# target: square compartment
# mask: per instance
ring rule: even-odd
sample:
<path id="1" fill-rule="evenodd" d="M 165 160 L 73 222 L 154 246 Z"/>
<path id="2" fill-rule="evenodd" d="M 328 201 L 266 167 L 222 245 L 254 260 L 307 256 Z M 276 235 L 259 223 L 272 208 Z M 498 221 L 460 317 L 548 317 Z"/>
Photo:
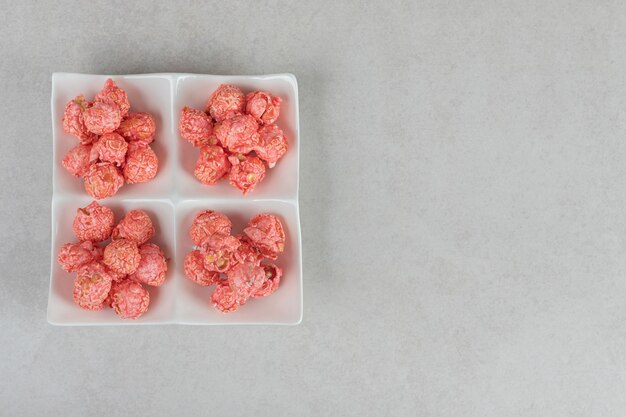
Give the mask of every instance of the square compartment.
<path id="1" fill-rule="evenodd" d="M 159 160 L 159 168 L 156 176 L 149 182 L 137 184 L 125 184 L 113 198 L 170 198 L 173 192 L 174 177 L 177 154 L 177 143 L 172 131 L 172 115 L 171 111 L 173 79 L 167 75 L 128 75 L 116 76 L 55 73 L 52 78 L 52 93 L 53 149 L 53 190 L 55 195 L 72 196 L 88 196 L 84 188 L 83 179 L 72 176 L 62 165 L 62 161 L 67 152 L 79 144 L 78 139 L 64 132 L 62 124 L 63 115 L 66 104 L 80 94 L 90 101 L 101 89 L 108 78 L 112 78 L 118 86 L 127 92 L 132 112 L 149 112 L 155 119 L 157 131 L 151 146 Z"/>
<path id="2" fill-rule="evenodd" d="M 177 317 L 180 323 L 187 324 L 299 324 L 302 318 L 302 261 L 299 217 L 297 204 L 276 200 L 258 201 L 217 201 L 195 200 L 178 203 L 176 207 L 177 251 L 176 256 L 178 263 L 176 276 L 179 280 L 177 302 Z M 269 296 L 257 299 L 251 299 L 233 313 L 223 314 L 210 305 L 209 297 L 216 286 L 203 287 L 185 278 L 183 261 L 185 256 L 195 248 L 189 236 L 189 229 L 196 214 L 207 208 L 227 215 L 233 224 L 232 234 L 242 233 L 250 218 L 257 214 L 268 213 L 278 215 L 284 227 L 286 236 L 286 248 L 276 261 L 267 260 L 283 269 L 283 277 L 277 291 Z"/>
<path id="3" fill-rule="evenodd" d="M 165 283 L 161 287 L 144 286 L 150 293 L 150 305 L 147 313 L 136 320 L 123 320 L 116 315 L 113 310 L 108 308 L 98 311 L 84 310 L 74 303 L 72 295 L 73 291 L 73 283 L 77 273 L 68 273 L 61 268 L 57 261 L 58 252 L 65 243 L 74 243 L 78 241 L 72 230 L 72 223 L 77 209 L 87 206 L 92 200 L 87 197 L 74 197 L 70 198 L 54 197 L 52 207 L 52 247 L 51 280 L 47 317 L 50 323 L 60 325 L 117 325 L 171 323 L 175 321 L 175 305 L 177 280 L 175 276 L 177 270 L 175 216 L 173 204 L 168 200 L 112 200 L 101 203 L 114 210 L 116 223 L 130 210 L 141 209 L 149 214 L 155 228 L 155 236 L 149 241 L 160 246 L 169 260 Z M 99 243 L 103 247 L 109 241 Z"/>
<path id="4" fill-rule="evenodd" d="M 53 159 L 52 240 L 51 280 L 48 307 L 48 322 L 57 325 L 209 324 L 298 324 L 302 318 L 302 254 L 298 202 L 299 142 L 297 81 L 292 74 L 256 76 L 225 76 L 182 74 L 121 75 L 117 76 L 55 73 L 52 79 Z M 65 105 L 76 96 L 82 94 L 89 99 L 99 92 L 107 78 L 111 78 L 128 93 L 132 111 L 148 111 L 156 118 L 158 134 L 153 147 L 158 156 L 160 165 L 157 176 L 149 183 L 126 185 L 114 196 L 98 202 L 114 210 L 117 222 L 130 209 L 143 209 L 149 213 L 156 227 L 156 235 L 151 241 L 161 246 L 169 259 L 166 283 L 159 288 L 146 286 L 152 295 L 149 311 L 137 320 L 122 320 L 110 309 L 94 312 L 81 309 L 73 303 L 72 294 L 74 274 L 65 273 L 57 263 L 57 254 L 64 243 L 77 241 L 72 230 L 72 222 L 77 208 L 86 206 L 93 200 L 84 192 L 83 181 L 70 175 L 61 165 L 62 157 L 79 142 L 63 132 L 61 120 Z M 203 110 L 207 97 L 220 83 L 231 83 L 239 86 L 246 92 L 259 89 L 281 96 L 283 103 L 278 123 L 288 136 L 290 149 L 247 198 L 224 180 L 215 186 L 203 186 L 192 174 L 199 150 L 178 136 L 178 121 L 180 109 L 186 105 Z M 287 237 L 286 250 L 275 262 L 284 272 L 280 287 L 274 294 L 264 298 L 251 300 L 235 312 L 224 314 L 211 307 L 209 298 L 214 287 L 203 287 L 188 280 L 184 275 L 183 258 L 194 247 L 187 232 L 195 214 L 203 209 L 212 209 L 227 214 L 233 223 L 233 233 L 241 233 L 249 219 L 256 214 L 267 212 L 278 215 L 283 223 Z"/>
<path id="5" fill-rule="evenodd" d="M 276 199 L 297 200 L 298 191 L 299 151 L 298 89 L 295 77 L 290 74 L 281 74 L 261 76 L 223 76 L 184 74 L 177 78 L 173 112 L 175 123 L 175 135 L 179 144 L 178 165 L 176 180 L 178 194 L 181 199 L 192 198 L 199 198 Z M 230 185 L 226 178 L 211 186 L 204 185 L 195 178 L 193 171 L 199 155 L 199 149 L 194 147 L 179 135 L 177 126 L 181 109 L 187 106 L 203 111 L 210 95 L 221 84 L 233 84 L 241 88 L 246 94 L 255 90 L 263 90 L 282 97 L 281 112 L 276 123 L 284 132 L 288 140 L 289 150 L 278 162 L 275 167 L 266 170 L 266 176 L 246 198 L 238 189 Z"/>

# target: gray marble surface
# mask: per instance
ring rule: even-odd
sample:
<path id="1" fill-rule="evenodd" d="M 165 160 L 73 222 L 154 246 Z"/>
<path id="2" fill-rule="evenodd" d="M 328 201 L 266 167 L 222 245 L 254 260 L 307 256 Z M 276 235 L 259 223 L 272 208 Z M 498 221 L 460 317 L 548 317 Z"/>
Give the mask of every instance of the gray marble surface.
<path id="1" fill-rule="evenodd" d="M 317 416 L 323 415 L 394 416 L 578 416 L 626 414 L 626 141 L 626 7 L 621 2 L 545 1 L 502 2 L 424 1 L 388 2 L 176 2 L 159 4 L 149 1 L 1 2 L 0 49 L 0 196 L 0 277 L 0 416 L 204 415 Z M 50 77 L 53 71 L 100 73 L 190 72 L 224 74 L 295 73 L 300 85 L 302 146 L 300 199 L 304 253 L 304 320 L 298 327 L 188 327 L 180 326 L 65 328 L 49 326 L 45 317 L 49 282 L 51 173 Z"/>

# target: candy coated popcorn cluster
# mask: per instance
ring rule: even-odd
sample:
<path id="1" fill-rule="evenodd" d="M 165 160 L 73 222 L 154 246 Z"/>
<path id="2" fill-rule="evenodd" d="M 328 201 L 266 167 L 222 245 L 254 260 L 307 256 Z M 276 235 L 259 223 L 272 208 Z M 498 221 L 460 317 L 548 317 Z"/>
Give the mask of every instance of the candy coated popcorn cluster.
<path id="1" fill-rule="evenodd" d="M 265 178 L 266 165 L 272 169 L 288 150 L 288 141 L 283 131 L 275 123 L 280 114 L 281 98 L 262 91 L 255 91 L 245 95 L 238 86 L 222 84 L 210 95 L 204 111 L 187 107 L 181 110 L 179 122 L 180 136 L 201 150 L 193 173 L 199 181 L 206 185 L 213 185 L 220 179 L 227 176 L 231 185 L 239 189 L 246 196 Z"/>
<path id="2" fill-rule="evenodd" d="M 210 301 L 213 306 L 224 313 L 233 312 L 251 298 L 258 298 L 270 295 L 278 289 L 282 276 L 282 269 L 272 263 L 263 263 L 266 258 L 274 260 L 285 250 L 285 234 L 281 221 L 273 214 L 258 214 L 251 219 L 243 234 L 231 236 L 232 224 L 226 215 L 210 210 L 205 210 L 197 213 L 189 230 L 190 238 L 197 247 L 187 254 L 184 260 L 184 271 L 187 278 L 202 286 L 217 285 L 210 297 Z"/>
<path id="3" fill-rule="evenodd" d="M 68 243 L 62 246 L 57 259 L 63 270 L 78 273 L 74 282 L 73 299 L 79 307 L 90 310 L 99 310 L 109 306 L 122 318 L 136 319 L 147 311 L 150 299 L 149 292 L 143 285 L 160 286 L 165 282 L 167 267 L 167 260 L 164 253 L 158 245 L 147 242 L 154 236 L 155 230 L 149 215 L 142 210 L 132 210 L 116 225 L 113 210 L 94 201 L 87 206 L 78 209 L 72 226 L 79 243 Z M 110 237 L 110 242 L 100 247 L 99 242 L 107 241 Z"/>
<path id="4" fill-rule="evenodd" d="M 156 128 L 154 118 L 148 113 L 143 112 L 135 113 L 130 112 L 130 104 L 126 92 L 117 86 L 113 80 L 108 79 L 101 92 L 97 94 L 92 102 L 85 100 L 84 96 L 78 96 L 67 104 L 62 121 L 64 132 L 79 139 L 79 144 L 68 152 L 62 162 L 63 167 L 74 176 L 83 178 L 86 192 L 92 197 L 97 200 L 112 196 L 126 183 L 130 184 L 146 182 L 155 177 L 158 169 L 158 158 L 149 145 L 154 139 Z"/>

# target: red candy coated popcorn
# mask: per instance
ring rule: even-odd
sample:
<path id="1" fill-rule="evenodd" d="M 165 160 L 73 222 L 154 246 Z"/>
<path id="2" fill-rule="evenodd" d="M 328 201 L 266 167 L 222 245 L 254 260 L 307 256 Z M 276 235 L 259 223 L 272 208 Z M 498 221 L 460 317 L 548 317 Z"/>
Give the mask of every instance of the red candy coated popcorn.
<path id="1" fill-rule="evenodd" d="M 255 150 L 258 157 L 268 163 L 269 168 L 273 168 L 278 160 L 287 152 L 288 146 L 287 139 L 282 130 L 276 124 L 270 124 L 260 128 L 258 132 L 259 138 L 259 142 Z"/>
<path id="2" fill-rule="evenodd" d="M 204 266 L 203 255 L 199 250 L 193 250 L 187 254 L 184 260 L 184 272 L 187 278 L 196 283 L 203 286 L 207 286 L 215 284 L 219 281 L 219 272 L 207 270 Z"/>
<path id="3" fill-rule="evenodd" d="M 207 102 L 207 111 L 215 121 L 220 122 L 243 112 L 245 104 L 245 95 L 238 86 L 222 84 L 215 90 Z"/>
<path id="4" fill-rule="evenodd" d="M 131 184 L 149 181 L 156 175 L 158 168 L 158 157 L 148 145 L 155 139 L 156 126 L 154 118 L 147 112 L 130 112 L 130 104 L 126 92 L 117 86 L 113 79 L 107 79 L 103 88 L 95 97 L 93 102 L 86 101 L 82 95 L 75 98 L 65 108 L 62 122 L 65 131 L 79 139 L 82 146 L 75 147 L 64 157 L 62 164 L 68 172 L 75 176 L 84 178 L 84 186 L 88 194 L 97 199 L 113 196 L 125 182 Z M 109 163 L 120 169 L 116 171 L 103 163 Z M 213 137 L 213 141 L 217 144 L 217 139 Z"/>
<path id="5" fill-rule="evenodd" d="M 263 258 L 259 250 L 252 246 L 247 236 L 243 235 L 238 235 L 234 236 L 239 240 L 239 245 L 234 253 L 234 258 L 237 263 L 250 263 L 255 265 L 259 265 Z"/>
<path id="6" fill-rule="evenodd" d="M 128 278 L 138 282 L 153 286 L 161 286 L 164 282 L 167 269 L 167 263 L 163 252 L 157 245 L 150 243 L 145 243 L 139 247 L 140 259 L 139 265 L 134 273 L 128 275 Z"/>
<path id="7" fill-rule="evenodd" d="M 257 134 L 258 124 L 252 116 L 241 114 L 225 120 L 215 126 L 215 135 L 220 142 L 222 146 L 231 152 L 246 154 L 255 149 L 259 143 L 259 135 Z"/>
<path id="8" fill-rule="evenodd" d="M 205 210 L 198 213 L 195 217 L 189 231 L 191 239 L 196 245 L 200 245 L 210 236 L 217 233 L 224 235 L 229 235 L 231 231 L 232 225 L 231 221 L 224 215 L 211 210 Z"/>
<path id="9" fill-rule="evenodd" d="M 103 263 L 112 270 L 121 274 L 131 274 L 135 272 L 139 265 L 141 257 L 137 244 L 133 241 L 126 239 L 119 239 L 111 242 L 105 247 L 104 252 Z"/>
<path id="10" fill-rule="evenodd" d="M 127 117 L 122 120 L 118 129 L 117 132 L 127 140 L 130 141 L 140 141 L 148 144 L 153 142 L 156 131 L 156 125 L 152 116 L 146 112 L 139 112 L 137 113 L 129 113 Z"/>
<path id="11" fill-rule="evenodd" d="M 105 268 L 107 272 L 111 277 L 113 281 L 120 281 L 126 278 L 127 276 L 127 274 L 120 273 L 113 270 L 105 266 Z"/>
<path id="12" fill-rule="evenodd" d="M 112 233 L 112 239 L 115 240 L 122 238 L 131 240 L 140 245 L 146 242 L 152 238 L 155 232 L 153 224 L 148 214 L 142 210 L 130 210 L 113 230 Z"/>
<path id="13" fill-rule="evenodd" d="M 239 263 L 227 272 L 227 277 L 229 285 L 236 293 L 242 297 L 247 298 L 249 297 L 261 288 L 266 279 L 266 275 L 264 269 L 260 266 L 248 263 Z"/>
<path id="14" fill-rule="evenodd" d="M 240 244 L 238 240 L 231 236 L 217 233 L 208 237 L 203 243 L 202 248 L 204 267 L 210 271 L 225 272 L 229 270 L 232 265 L 236 263 L 234 256 L 235 252 Z"/>
<path id="15" fill-rule="evenodd" d="M 92 197 L 97 200 L 115 195 L 119 189 L 124 183 L 124 177 L 116 167 L 110 162 L 93 163 L 87 172 L 84 176 L 84 184 L 86 192 Z"/>
<path id="16" fill-rule="evenodd" d="M 113 282 L 109 296 L 110 305 L 114 310 L 117 315 L 124 319 L 137 319 L 147 311 L 150 301 L 150 296 L 148 291 L 139 283 L 129 279 L 125 279 L 117 282 Z"/>
<path id="17" fill-rule="evenodd" d="M 97 255 L 93 250 L 93 244 L 89 241 L 79 243 L 68 243 L 64 245 L 59 252 L 57 260 L 64 271 L 68 272 L 75 272 L 82 266 L 98 260 Z"/>
<path id="18" fill-rule="evenodd" d="M 81 243 L 67 243 L 60 249 L 57 260 L 63 270 L 70 272 L 78 272 L 74 285 L 73 299 L 82 309 L 99 310 L 106 306 L 113 307 L 122 318 L 137 318 L 145 312 L 149 303 L 149 294 L 142 285 L 162 286 L 166 277 L 167 261 L 163 252 L 157 245 L 150 243 L 139 245 L 128 237 L 142 242 L 151 238 L 154 233 L 154 228 L 148 214 L 141 210 L 134 210 L 128 213 L 114 229 L 114 213 L 108 208 L 100 205 L 95 201 L 86 207 L 78 209 L 72 226 Z M 92 242 L 105 240 L 109 237 L 113 237 L 112 241 L 104 248 Z M 214 278 L 219 279 L 219 274 Z"/>
<path id="19" fill-rule="evenodd" d="M 197 179 L 204 184 L 208 185 L 212 185 L 227 174 L 231 165 L 228 159 L 228 156 L 220 146 L 205 146 L 200 149 L 200 155 L 196 163 L 194 174 Z"/>
<path id="20" fill-rule="evenodd" d="M 259 158 L 254 156 L 248 156 L 232 166 L 229 176 L 229 183 L 242 191 L 244 195 L 246 195 L 253 190 L 260 181 L 262 181 L 265 176 L 265 166 Z M 230 158 L 231 163 L 237 162 L 236 158 Z"/>
<path id="21" fill-rule="evenodd" d="M 62 162 L 63 167 L 71 174 L 77 177 L 83 177 L 89 169 L 91 162 L 90 156 L 92 145 L 79 144 L 67 153 Z"/>
<path id="22" fill-rule="evenodd" d="M 111 235 L 115 223 L 113 211 L 107 207 L 100 205 L 95 201 L 85 207 L 77 209 L 76 215 L 73 221 L 72 227 L 75 235 L 79 241 L 84 241 L 99 242 L 108 239 Z"/>
<path id="23" fill-rule="evenodd" d="M 288 149 L 288 141 L 283 131 L 274 124 L 280 113 L 282 99 L 264 91 L 254 91 L 245 96 L 237 86 L 222 84 L 213 92 L 207 103 L 205 113 L 185 106 L 181 111 L 179 121 L 180 134 L 194 146 L 203 148 L 194 168 L 194 174 L 201 183 L 208 185 L 214 184 L 229 173 L 229 183 L 240 190 L 246 195 L 254 189 L 258 183 L 264 179 L 267 165 L 271 168 L 275 166 L 278 160 L 284 156 Z M 218 150 L 221 146 L 223 153 Z M 225 160 L 224 154 L 230 163 Z"/>
<path id="24" fill-rule="evenodd" d="M 123 169 L 123 175 L 127 183 L 132 184 L 145 182 L 150 180 L 156 176 L 158 168 L 158 158 L 152 149 L 143 142 L 136 141 L 130 143 L 129 146 L 127 155 L 126 164 Z"/>
<path id="25" fill-rule="evenodd" d="M 235 312 L 239 306 L 245 303 L 246 298 L 235 292 L 227 283 L 219 282 L 210 297 L 211 304 L 223 313 Z"/>
<path id="26" fill-rule="evenodd" d="M 90 107 L 84 110 L 83 114 L 84 124 L 89 131 L 98 135 L 115 131 L 119 127 L 121 120 L 120 108 L 113 101 L 107 101 L 105 102 L 96 102 Z"/>
<path id="27" fill-rule="evenodd" d="M 112 79 L 107 79 L 103 88 L 101 92 L 95 96 L 94 102 L 113 102 L 118 106 L 121 117 L 125 117 L 128 113 L 130 108 L 130 104 L 128 99 L 127 94 L 124 90 L 118 87 Z"/>
<path id="28" fill-rule="evenodd" d="M 283 272 L 282 269 L 273 264 L 268 264 L 266 265 L 261 265 L 265 273 L 265 279 L 263 283 L 259 289 L 251 295 L 253 298 L 259 298 L 267 296 L 272 294 L 278 289 Z"/>
<path id="29" fill-rule="evenodd" d="M 81 242 L 81 246 L 91 252 L 94 261 L 101 261 L 103 257 L 104 248 L 90 241 L 83 241 L 85 242 Z"/>
<path id="30" fill-rule="evenodd" d="M 212 234 L 205 239 L 200 246 L 204 249 L 217 249 L 224 248 L 234 252 L 242 243 L 235 237 L 225 233 L 217 232 Z"/>
<path id="31" fill-rule="evenodd" d="M 252 218 L 249 223 L 244 232 L 249 239 L 252 245 L 259 249 L 264 256 L 273 259 L 277 259 L 278 254 L 283 253 L 285 246 L 285 234 L 280 220 L 275 216 L 271 214 L 259 214 Z"/>
<path id="32" fill-rule="evenodd" d="M 188 253 L 184 261 L 184 271 L 188 279 L 204 286 L 217 285 L 211 296 L 211 305 L 225 313 L 234 311 L 250 298 L 260 298 L 273 294 L 279 287 L 283 274 L 282 269 L 273 263 L 261 264 L 264 258 L 276 259 L 279 253 L 284 252 L 285 236 L 282 225 L 276 216 L 269 214 L 260 214 L 252 218 L 243 234 L 234 236 L 230 235 L 231 227 L 230 220 L 225 216 L 208 209 L 197 214 L 190 230 L 191 237 L 199 248 Z M 221 230 L 216 230 L 216 222 L 222 223 Z M 221 279 L 223 273 L 227 279 Z"/>
<path id="33" fill-rule="evenodd" d="M 90 144 L 98 137 L 88 130 L 84 122 L 84 112 L 87 108 L 91 107 L 92 103 L 87 102 L 81 94 L 66 105 L 62 121 L 63 128 L 65 132 L 79 139 L 81 144 Z"/>
<path id="34" fill-rule="evenodd" d="M 126 155 L 128 149 L 128 145 L 122 136 L 114 132 L 106 133 L 100 136 L 98 140 L 92 145 L 90 160 L 94 161 L 98 159 L 103 162 L 109 162 L 114 164 L 117 166 L 124 164 Z"/>
<path id="35" fill-rule="evenodd" d="M 246 102 L 245 109 L 246 113 L 254 117 L 258 123 L 262 125 L 274 123 L 278 117 L 280 112 L 280 107 L 282 100 L 281 98 L 262 91 L 255 91 L 250 93 L 246 97 Z"/>
<path id="36" fill-rule="evenodd" d="M 213 134 L 213 124 L 211 118 L 204 112 L 189 107 L 185 107 L 180 111 L 179 130 L 181 137 L 190 142 L 195 147 L 205 146 L 210 144 Z"/>
<path id="37" fill-rule="evenodd" d="M 85 309 L 93 310 L 97 310 L 101 309 L 106 298 L 111 288 L 112 279 L 100 263 L 95 262 L 83 266 L 79 269 L 77 277 L 74 283 L 73 297 L 76 304 Z"/>

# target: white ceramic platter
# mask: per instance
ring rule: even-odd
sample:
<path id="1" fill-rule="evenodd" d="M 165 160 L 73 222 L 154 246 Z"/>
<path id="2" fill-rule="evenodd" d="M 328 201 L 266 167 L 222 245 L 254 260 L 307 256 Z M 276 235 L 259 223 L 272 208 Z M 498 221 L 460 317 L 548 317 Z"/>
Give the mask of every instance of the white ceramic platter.
<path id="1" fill-rule="evenodd" d="M 52 78 L 53 171 L 51 280 L 47 316 L 49 323 L 60 325 L 196 324 L 298 324 L 302 318 L 302 254 L 298 200 L 299 153 L 298 92 L 296 78 L 290 74 L 254 76 L 224 76 L 189 74 L 98 75 L 55 73 Z M 63 131 L 61 120 L 65 104 L 80 93 L 90 100 L 100 89 L 107 78 L 111 78 L 128 93 L 132 111 L 146 111 L 152 114 L 157 124 L 157 135 L 153 147 L 159 159 L 159 172 L 152 181 L 142 184 L 124 185 L 116 195 L 98 202 L 115 210 L 117 221 L 126 212 L 133 209 L 144 209 L 150 214 L 157 232 L 152 241 L 160 245 L 169 259 L 166 283 L 159 288 L 149 287 L 151 301 L 149 311 L 137 320 L 122 320 L 109 309 L 94 312 L 81 309 L 72 300 L 73 275 L 63 271 L 56 261 L 58 252 L 64 243 L 76 241 L 71 226 L 77 208 L 87 206 L 92 200 L 84 191 L 82 179 L 73 177 L 61 165 L 62 158 L 78 141 Z M 284 99 L 277 123 L 289 138 L 289 150 L 273 169 L 269 169 L 265 179 L 246 198 L 224 179 L 217 186 L 204 186 L 194 178 L 193 169 L 199 151 L 179 136 L 177 126 L 180 111 L 185 105 L 202 109 L 210 93 L 222 83 L 236 84 L 246 91 L 265 90 Z M 279 288 L 273 295 L 260 299 L 252 299 L 233 313 L 223 314 L 210 306 L 209 297 L 213 287 L 202 287 L 186 279 L 183 272 L 183 258 L 193 247 L 187 231 L 196 212 L 210 208 L 228 215 L 233 222 L 233 233 L 240 233 L 251 216 L 260 213 L 273 213 L 281 218 L 287 235 L 286 250 L 275 263 L 285 271 Z"/>

